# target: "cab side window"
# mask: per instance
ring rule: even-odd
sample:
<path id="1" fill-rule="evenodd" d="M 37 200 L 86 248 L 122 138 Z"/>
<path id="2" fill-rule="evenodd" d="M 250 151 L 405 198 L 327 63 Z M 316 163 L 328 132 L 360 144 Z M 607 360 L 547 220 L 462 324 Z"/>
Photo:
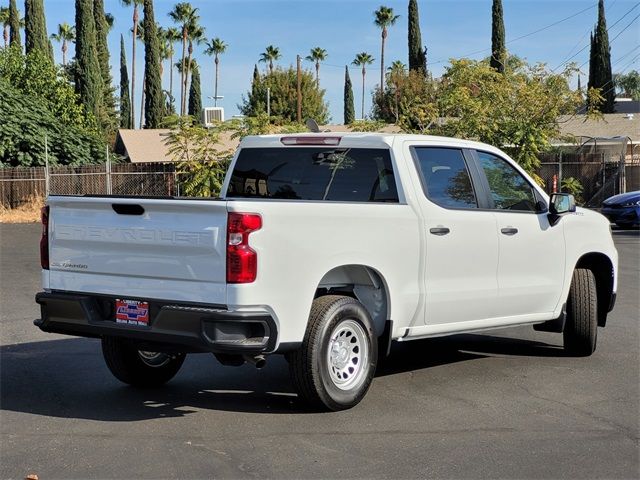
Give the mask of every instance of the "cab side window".
<path id="1" fill-rule="evenodd" d="M 496 210 L 503 210 L 533 212 L 537 212 L 536 203 L 536 197 L 533 188 L 523 175 L 505 160 L 489 153 L 479 151 L 477 152 L 480 165 L 488 181 L 491 196 Z"/>
<path id="2" fill-rule="evenodd" d="M 429 147 L 414 147 L 418 166 L 421 174 L 426 195 L 430 200 L 438 205 L 446 208 L 467 209 L 478 207 L 476 196 L 473 188 L 471 178 L 461 149 Z"/>

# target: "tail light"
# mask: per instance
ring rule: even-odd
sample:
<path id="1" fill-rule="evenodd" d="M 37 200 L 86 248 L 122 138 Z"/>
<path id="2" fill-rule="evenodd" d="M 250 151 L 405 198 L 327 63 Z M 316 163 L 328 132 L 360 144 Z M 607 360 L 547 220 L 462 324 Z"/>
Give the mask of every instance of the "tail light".
<path id="1" fill-rule="evenodd" d="M 256 280 L 257 273 L 257 254 L 249 245 L 249 234 L 262 228 L 262 219 L 260 215 L 244 213 L 228 213 L 227 236 L 227 267 L 226 271 L 227 283 L 237 284 L 240 283 L 250 283 Z"/>
<path id="2" fill-rule="evenodd" d="M 42 207 L 41 212 L 42 234 L 40 241 L 40 253 L 41 265 L 42 269 L 49 270 L 49 205 Z"/>

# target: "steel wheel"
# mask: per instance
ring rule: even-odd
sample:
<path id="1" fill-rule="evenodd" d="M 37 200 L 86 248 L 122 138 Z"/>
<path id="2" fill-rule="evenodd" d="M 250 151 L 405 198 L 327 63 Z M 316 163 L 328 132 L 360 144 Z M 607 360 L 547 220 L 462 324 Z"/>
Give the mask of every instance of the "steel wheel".
<path id="1" fill-rule="evenodd" d="M 348 319 L 338 324 L 334 329 L 331 335 L 327 353 L 327 364 L 330 370 L 329 377 L 334 384 L 342 390 L 349 390 L 353 388 L 357 388 L 362 381 L 365 370 L 364 366 L 368 364 L 369 353 L 368 350 L 368 344 L 364 330 L 356 321 Z"/>
<path id="2" fill-rule="evenodd" d="M 314 300 L 304 341 L 299 349 L 292 351 L 289 355 L 291 378 L 300 397 L 314 407 L 336 411 L 353 407 L 361 401 L 368 389 L 375 374 L 378 344 L 371 319 L 366 309 L 358 300 L 351 297 L 335 295 L 325 295 Z"/>

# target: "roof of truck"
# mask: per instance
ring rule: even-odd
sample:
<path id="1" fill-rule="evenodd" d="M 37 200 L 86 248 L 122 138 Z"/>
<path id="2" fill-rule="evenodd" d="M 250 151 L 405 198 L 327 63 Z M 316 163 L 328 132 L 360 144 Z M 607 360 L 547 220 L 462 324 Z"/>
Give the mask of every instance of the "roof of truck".
<path id="1" fill-rule="evenodd" d="M 291 138 L 302 138 L 310 142 L 298 146 L 313 146 L 313 139 L 332 138 L 340 138 L 339 146 L 376 148 L 392 146 L 395 141 L 419 141 L 450 146 L 458 146 L 464 148 L 494 148 L 486 144 L 478 142 L 456 138 L 426 135 L 391 133 L 359 132 L 340 132 L 327 131 L 318 133 L 287 133 L 251 136 L 245 137 L 240 144 L 241 148 L 262 147 L 274 147 L 283 146 L 282 139 Z M 330 143 L 325 146 L 332 146 Z"/>

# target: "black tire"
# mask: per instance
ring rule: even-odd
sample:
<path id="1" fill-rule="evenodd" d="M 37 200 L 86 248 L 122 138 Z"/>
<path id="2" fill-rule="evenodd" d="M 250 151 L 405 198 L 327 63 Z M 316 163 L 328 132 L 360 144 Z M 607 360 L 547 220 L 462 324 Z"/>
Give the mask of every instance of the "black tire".
<path id="1" fill-rule="evenodd" d="M 184 362 L 185 353 L 171 354 L 158 353 L 154 356 L 151 352 L 142 352 L 137 349 L 135 344 L 124 338 L 106 336 L 102 340 L 102 349 L 104 358 L 108 368 L 115 377 L 124 383 L 138 387 L 157 387 L 163 385 L 175 376 Z"/>
<path id="2" fill-rule="evenodd" d="M 313 301 L 307 329 L 302 346 L 297 350 L 288 354 L 292 381 L 300 397 L 314 408 L 336 411 L 351 408 L 360 402 L 368 390 L 376 370 L 378 344 L 371 319 L 363 305 L 354 298 L 329 294 Z"/>
<path id="3" fill-rule="evenodd" d="M 567 316 L 563 336 L 565 353 L 574 356 L 589 356 L 595 351 L 597 338 L 597 291 L 595 279 L 592 270 L 582 269 L 576 269 L 573 274 L 567 305 Z"/>

